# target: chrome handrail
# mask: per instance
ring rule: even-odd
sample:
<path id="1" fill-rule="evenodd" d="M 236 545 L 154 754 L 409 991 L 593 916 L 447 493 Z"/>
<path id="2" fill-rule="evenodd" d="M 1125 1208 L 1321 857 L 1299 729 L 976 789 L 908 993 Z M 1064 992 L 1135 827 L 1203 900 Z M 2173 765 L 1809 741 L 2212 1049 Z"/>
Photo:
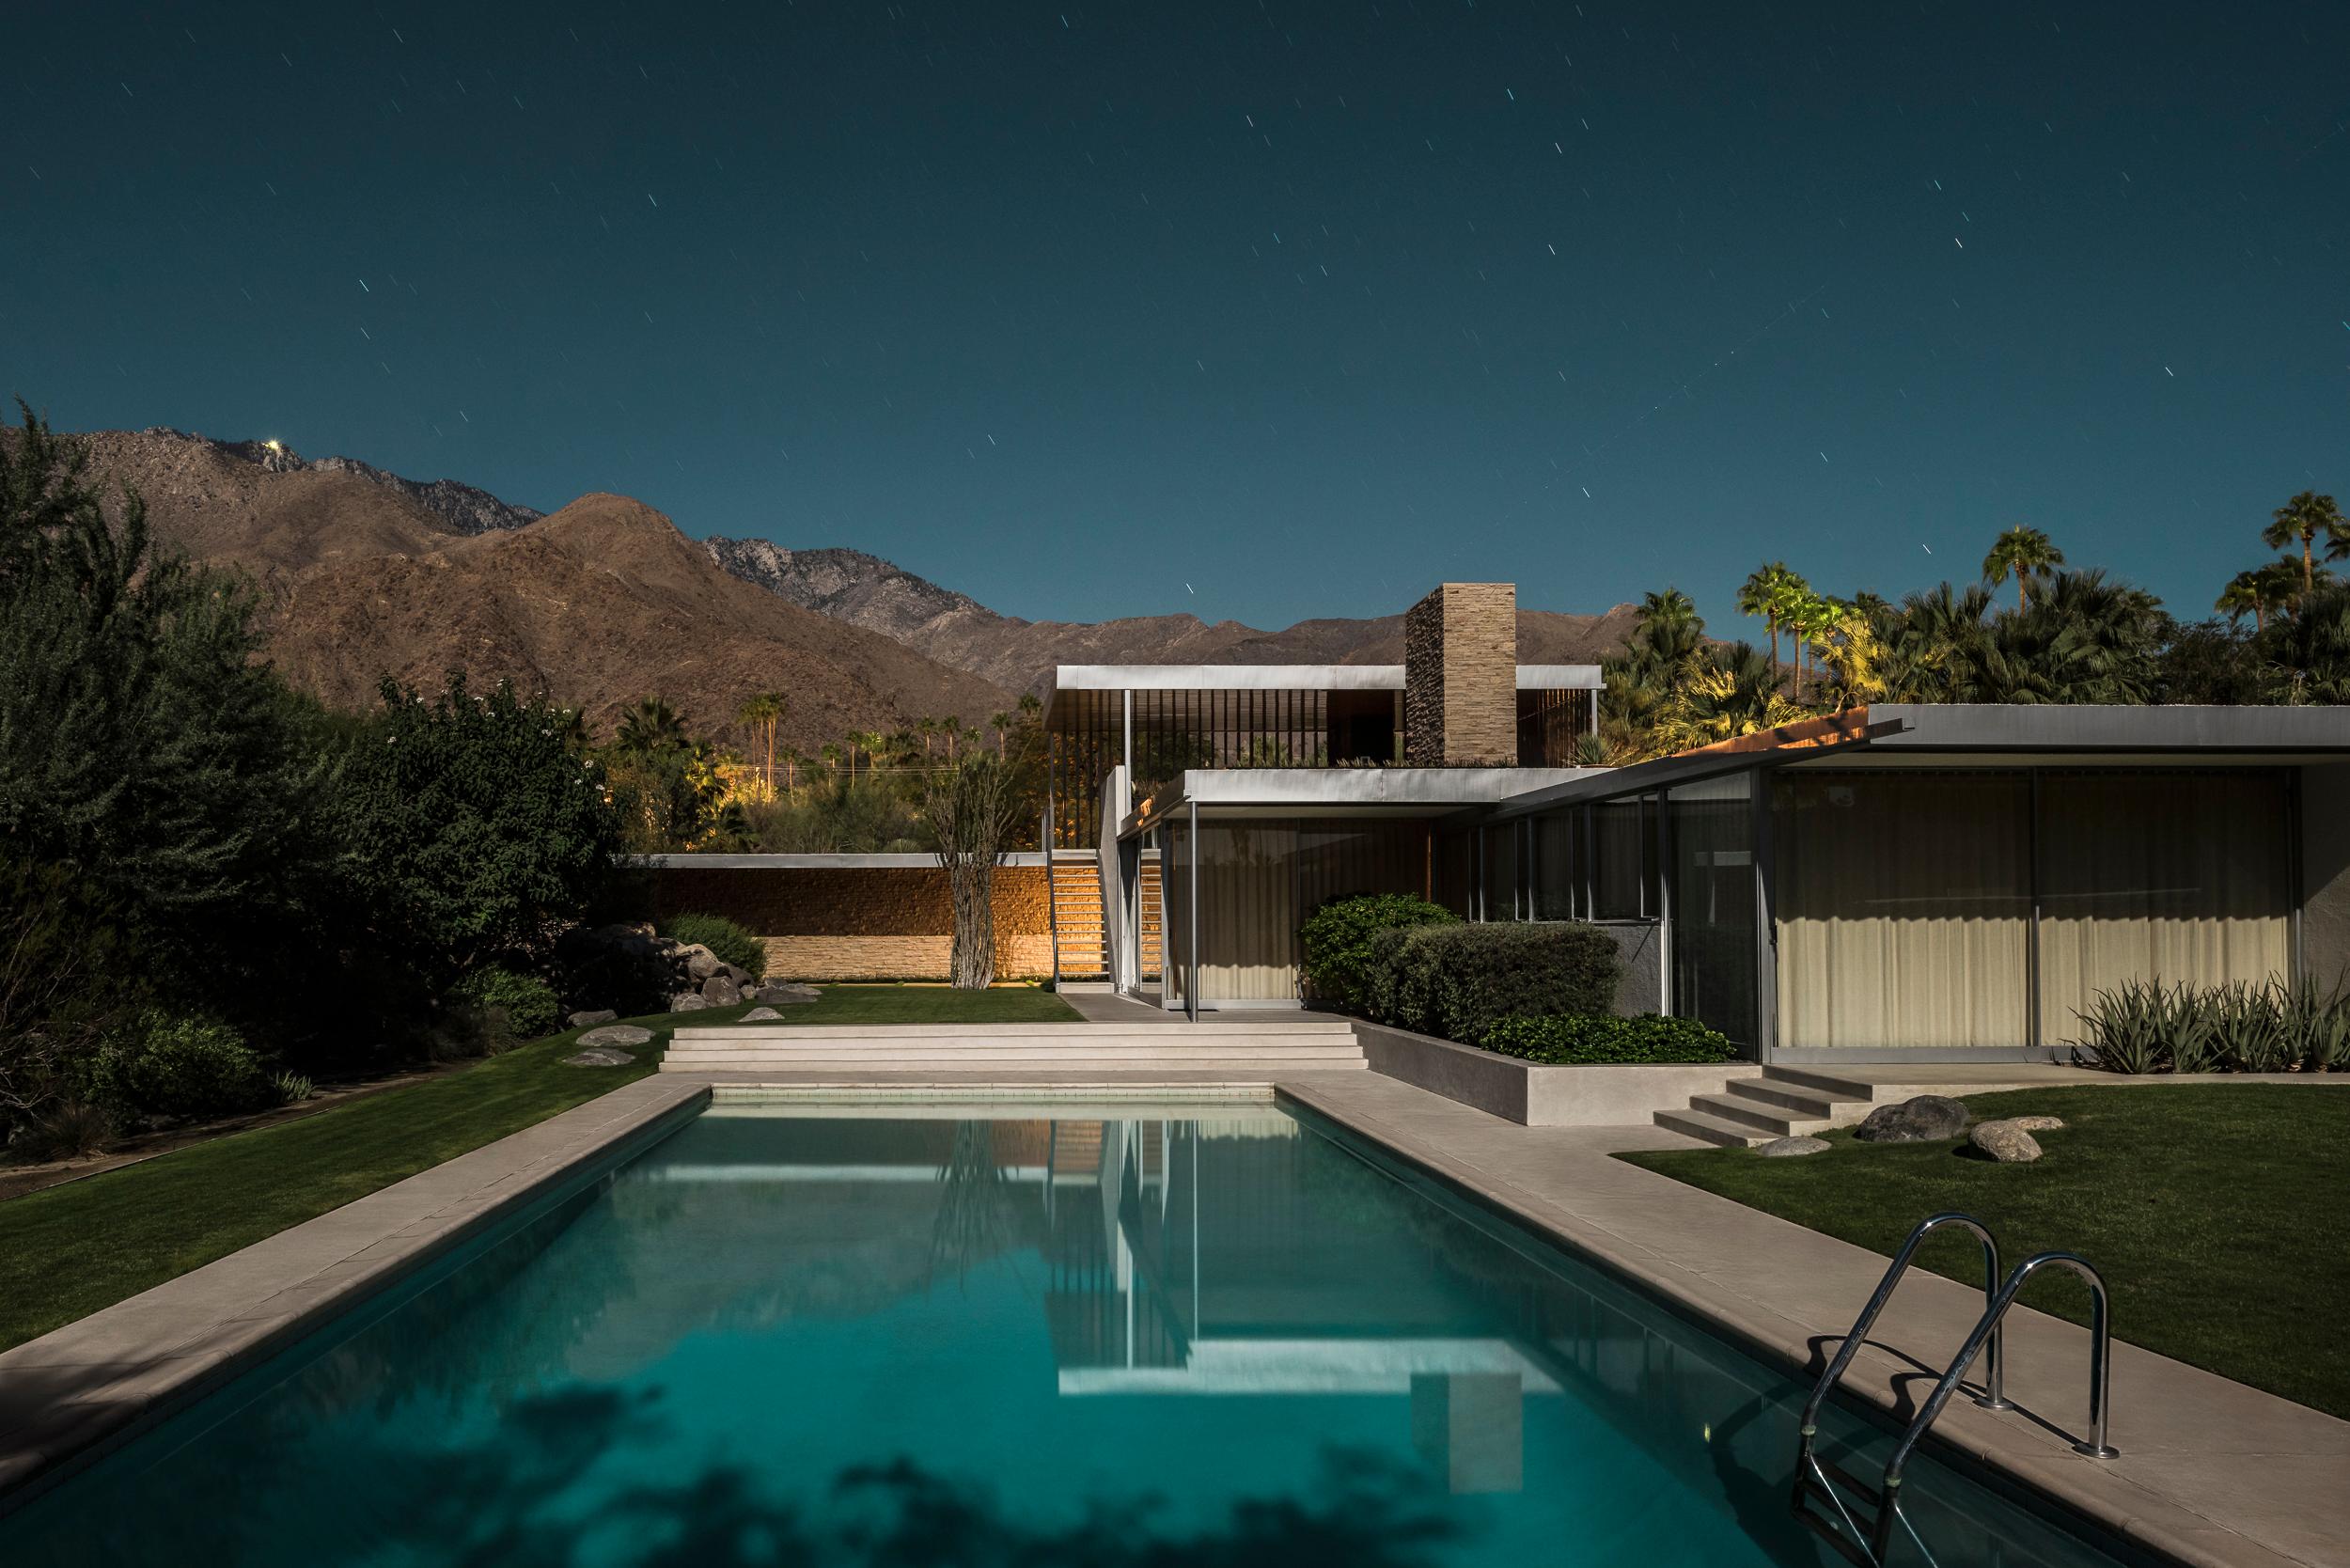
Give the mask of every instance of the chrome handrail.
<path id="1" fill-rule="evenodd" d="M 1832 1388 L 1838 1384 L 1902 1279 L 1923 1240 L 1938 1229 L 1952 1225 L 1962 1226 L 1975 1236 L 1982 1247 L 1985 1270 L 1984 1292 L 1988 1319 L 2001 1281 L 1997 1240 L 1982 1222 L 1962 1212 L 1944 1212 L 1930 1216 L 1912 1229 L 1817 1382 L 1803 1411 L 1799 1427 L 1799 1449 L 1792 1503 L 1800 1516 L 1806 1514 L 1807 1475 L 1819 1477 L 1819 1491 L 1832 1503 L 1857 1544 L 1861 1530 L 1822 1469 L 1816 1455 L 1819 1413 Z M 2011 1408 L 2003 1394 L 2003 1335 L 1994 1317 L 1983 1397 L 1978 1402 L 1991 1410 Z M 1878 1528 L 1871 1532 L 1872 1556 L 1881 1563 L 1884 1541 L 1889 1536 L 1889 1516 L 1899 1513 L 1894 1497 L 1888 1492 L 1879 1501 Z"/>
<path id="2" fill-rule="evenodd" d="M 2074 1444 L 2075 1450 L 2100 1460 L 2119 1456 L 2107 1441 L 2110 1341 L 2107 1291 L 2097 1270 L 2080 1256 L 2060 1250 L 2036 1254 L 2015 1267 L 1894 1449 L 1885 1472 L 1880 1511 L 1872 1547 L 1878 1561 L 1883 1561 L 1898 1503 L 1904 1467 L 1915 1447 L 1934 1422 L 1985 1342 L 1999 1336 L 2003 1318 L 2028 1278 L 2042 1266 L 2053 1264 L 2074 1271 L 2087 1282 L 2092 1292 L 2091 1438 Z"/>

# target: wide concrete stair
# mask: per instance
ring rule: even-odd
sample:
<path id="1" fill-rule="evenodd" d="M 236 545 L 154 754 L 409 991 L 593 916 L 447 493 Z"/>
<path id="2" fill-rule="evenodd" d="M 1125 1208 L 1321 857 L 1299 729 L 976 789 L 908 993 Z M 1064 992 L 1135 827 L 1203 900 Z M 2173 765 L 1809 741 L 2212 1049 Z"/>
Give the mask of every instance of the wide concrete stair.
<path id="1" fill-rule="evenodd" d="M 1655 1111 L 1653 1118 L 1657 1125 L 1720 1146 L 1753 1146 L 1782 1137 L 1810 1135 L 1860 1121 L 1876 1103 L 1884 1086 L 1823 1068 L 1772 1065 L 1763 1067 L 1761 1076 L 1730 1079 L 1721 1091 L 1692 1096 L 1686 1107 Z M 1891 1097 L 1907 1098 L 1907 1090 Z"/>
<path id="2" fill-rule="evenodd" d="M 661 1067 L 666 1073 L 816 1074 L 834 1082 L 931 1074 L 1015 1073 L 1148 1074 L 1213 1073 L 1260 1082 L 1300 1072 L 1367 1070 L 1368 1063 L 1349 1024 L 1342 1020 L 1276 1021 L 800 1027 L 788 1024 L 691 1027 L 676 1029 Z"/>

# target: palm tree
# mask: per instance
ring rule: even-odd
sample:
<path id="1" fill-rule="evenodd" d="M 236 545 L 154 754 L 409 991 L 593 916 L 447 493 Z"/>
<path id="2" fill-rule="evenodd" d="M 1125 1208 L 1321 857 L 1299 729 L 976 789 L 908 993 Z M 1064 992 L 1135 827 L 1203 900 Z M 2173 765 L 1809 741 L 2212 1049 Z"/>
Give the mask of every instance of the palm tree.
<path id="1" fill-rule="evenodd" d="M 2029 608 L 2029 582 L 2045 577 L 2051 569 L 2062 565 L 2065 558 L 2045 532 L 2017 524 L 1998 536 L 1982 564 L 1983 581 L 1994 585 L 2013 574 L 2019 592 L 2019 608 Z"/>
<path id="2" fill-rule="evenodd" d="M 2332 561 L 2350 555 L 2350 530 L 2331 495 L 2302 491 L 2276 511 L 2261 536 L 2264 543 L 2284 550 L 2296 541 L 2300 544 L 2301 590 L 2304 595 L 2314 589 L 2313 543 L 2321 534 L 2326 541 L 2326 558 Z"/>
<path id="3" fill-rule="evenodd" d="M 932 739 L 938 728 L 938 721 L 932 717 L 924 717 L 918 720 L 915 728 L 921 737 L 925 758 L 932 756 Z"/>
<path id="4" fill-rule="evenodd" d="M 1769 562 L 1750 574 L 1739 590 L 1736 606 L 1742 614 L 1764 618 L 1769 638 L 1769 659 L 1774 671 L 1778 667 L 1778 638 L 1780 627 L 1780 611 L 1788 601 L 1787 585 L 1796 575 L 1782 562 Z"/>
<path id="5" fill-rule="evenodd" d="M 764 774 L 770 796 L 775 792 L 775 756 L 776 729 L 788 711 L 788 698 L 784 693 L 772 692 L 756 695 L 746 700 L 738 711 L 737 719 L 763 738 L 765 760 Z"/>
<path id="6" fill-rule="evenodd" d="M 622 719 L 616 740 L 616 749 L 628 756 L 649 758 L 685 748 L 690 743 L 682 717 L 660 697 L 641 699 Z"/>
<path id="7" fill-rule="evenodd" d="M 2254 615 L 2256 635 L 2265 630 L 2269 614 L 2294 598 L 2300 577 L 2292 561 L 2286 558 L 2260 568 L 2241 572 L 2229 581 L 2213 607 L 2227 616 L 2232 623 L 2239 622 L 2245 613 Z"/>
<path id="8" fill-rule="evenodd" d="M 990 724 L 995 732 L 998 745 L 998 756 L 1003 757 L 1007 752 L 1007 736 L 1014 722 L 1013 715 L 1008 712 L 998 712 L 991 717 Z"/>

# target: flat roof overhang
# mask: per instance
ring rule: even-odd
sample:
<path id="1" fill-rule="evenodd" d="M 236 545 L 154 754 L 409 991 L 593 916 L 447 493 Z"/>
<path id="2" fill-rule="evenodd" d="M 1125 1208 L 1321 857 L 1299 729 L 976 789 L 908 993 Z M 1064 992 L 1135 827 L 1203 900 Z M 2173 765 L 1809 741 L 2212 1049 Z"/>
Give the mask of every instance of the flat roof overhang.
<path id="1" fill-rule="evenodd" d="M 1456 768 L 1395 766 L 1377 768 L 1284 768 L 1185 770 L 1174 788 L 1144 801 L 1120 823 L 1121 838 L 1197 807 L 1204 819 L 1251 819 L 1311 817 L 1428 817 L 1466 808 L 1492 807 L 1522 792 L 1560 786 L 1608 770 L 1544 768 Z"/>
<path id="2" fill-rule="evenodd" d="M 1966 761 L 1984 766 L 2042 764 L 2063 761 L 2162 764 L 2195 759 L 2214 763 L 2280 763 L 2336 754 L 2350 760 L 2350 707 L 1878 704 L 1699 749 L 1513 794 L 1493 813 L 1504 817 L 1660 789 L 1739 771 L 1762 768 Z"/>

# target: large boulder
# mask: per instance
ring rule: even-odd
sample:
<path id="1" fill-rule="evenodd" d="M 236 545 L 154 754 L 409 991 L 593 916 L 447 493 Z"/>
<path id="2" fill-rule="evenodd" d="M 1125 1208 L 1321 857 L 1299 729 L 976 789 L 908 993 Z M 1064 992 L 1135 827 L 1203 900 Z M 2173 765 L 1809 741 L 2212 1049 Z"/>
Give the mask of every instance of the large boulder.
<path id="1" fill-rule="evenodd" d="M 576 1011 L 567 1017 L 567 1027 L 575 1028 L 591 1027 L 611 1022 L 618 1017 L 618 1012 L 609 1009 Z"/>
<path id="2" fill-rule="evenodd" d="M 817 988 L 796 983 L 771 983 L 760 986 L 750 994 L 755 1000 L 763 1004 L 782 1006 L 810 1003 L 819 999 L 821 993 Z"/>
<path id="3" fill-rule="evenodd" d="M 731 964 L 724 964 L 719 971 L 741 990 L 748 992 L 758 984 L 757 979 L 748 971 Z"/>
<path id="4" fill-rule="evenodd" d="M 1804 1136 L 1793 1136 L 1772 1139 L 1757 1147 L 1755 1152 L 1763 1157 L 1796 1157 L 1827 1152 L 1832 1146 L 1826 1141 L 1818 1137 Z"/>
<path id="5" fill-rule="evenodd" d="M 739 1022 L 747 1023 L 763 1022 L 779 1020 L 782 1015 L 776 1009 L 767 1006 L 760 1006 L 752 1009 L 741 1015 Z"/>
<path id="6" fill-rule="evenodd" d="M 1900 1103 L 1872 1108 L 1853 1135 L 1860 1141 L 1890 1143 L 1946 1140 L 1959 1137 L 1966 1129 L 1968 1118 L 1963 1102 L 1940 1095 L 1919 1095 Z"/>
<path id="7" fill-rule="evenodd" d="M 701 988 L 701 996 L 712 1007 L 725 1007 L 736 1005 L 742 1000 L 742 994 L 736 984 L 724 974 L 716 974 L 705 980 Z"/>
<path id="8" fill-rule="evenodd" d="M 682 961 L 689 975 L 697 981 L 706 980 L 721 972 L 726 967 L 718 956 L 704 945 L 694 944 L 680 948 L 669 955 L 672 959 Z"/>
<path id="9" fill-rule="evenodd" d="M 2030 1133 L 2012 1120 L 1995 1120 L 1977 1124 L 1968 1134 L 1968 1142 L 1975 1150 L 1998 1163 L 2029 1163 L 2041 1157 L 2042 1150 Z"/>
<path id="10" fill-rule="evenodd" d="M 593 1029 L 580 1036 L 576 1043 L 588 1047 L 634 1047 L 649 1043 L 653 1039 L 653 1031 L 641 1027 L 626 1025 L 612 1025 Z"/>
<path id="11" fill-rule="evenodd" d="M 627 1051 L 599 1046 L 587 1049 L 562 1058 L 563 1064 L 583 1067 L 609 1067 L 632 1064 L 635 1058 Z"/>
<path id="12" fill-rule="evenodd" d="M 696 1011 L 708 1008 L 711 1004 L 699 992 L 686 991 L 672 996 L 669 1005 L 669 1011 L 676 1012 Z"/>

